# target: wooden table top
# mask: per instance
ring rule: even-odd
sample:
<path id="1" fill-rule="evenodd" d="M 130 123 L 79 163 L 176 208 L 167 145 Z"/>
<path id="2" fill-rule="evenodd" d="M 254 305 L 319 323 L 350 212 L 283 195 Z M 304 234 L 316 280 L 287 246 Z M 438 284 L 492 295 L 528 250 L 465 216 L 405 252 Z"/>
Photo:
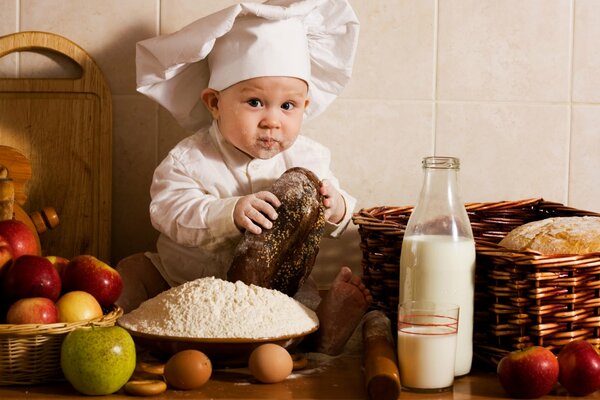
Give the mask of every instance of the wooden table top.
<path id="1" fill-rule="evenodd" d="M 310 353 L 308 365 L 305 369 L 293 372 L 286 381 L 274 384 L 262 384 L 253 379 L 247 368 L 220 369 L 213 371 L 211 378 L 202 388 L 192 391 L 168 390 L 161 395 L 149 398 L 158 400 L 169 399 L 275 399 L 279 400 L 294 399 L 328 399 L 361 400 L 368 399 L 365 387 L 362 359 L 359 354 L 347 354 L 337 357 L 317 357 Z M 476 371 L 455 381 L 453 391 L 439 394 L 419 394 L 402 391 L 399 398 L 403 400 L 414 399 L 452 399 L 456 400 L 469 399 L 508 399 L 493 371 Z M 90 396 L 79 395 L 67 382 L 38 386 L 8 386 L 0 387 L 0 399 L 47 399 L 76 398 L 89 400 Z M 544 400 L 563 399 L 567 397 L 565 390 L 558 385 L 552 393 L 543 397 Z M 113 399 L 130 399 L 134 398 L 121 392 L 106 397 Z M 586 398 L 600 399 L 600 391 Z"/>

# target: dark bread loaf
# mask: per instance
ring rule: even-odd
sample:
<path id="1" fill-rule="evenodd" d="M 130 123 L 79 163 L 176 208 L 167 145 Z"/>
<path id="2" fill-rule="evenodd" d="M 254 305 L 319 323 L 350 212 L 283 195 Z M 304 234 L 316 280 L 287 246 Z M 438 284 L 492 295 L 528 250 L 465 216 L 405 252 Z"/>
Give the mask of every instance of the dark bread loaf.
<path id="1" fill-rule="evenodd" d="M 281 205 L 277 210 L 278 216 L 271 229 L 265 229 L 258 235 L 246 232 L 235 250 L 233 260 L 228 272 L 228 280 L 234 282 L 239 280 L 245 283 L 278 290 L 292 297 L 311 273 L 318 251 L 325 224 L 322 196 L 319 192 L 320 181 L 310 170 L 297 167 L 288 170 L 273 184 L 270 190 L 280 200 Z"/>

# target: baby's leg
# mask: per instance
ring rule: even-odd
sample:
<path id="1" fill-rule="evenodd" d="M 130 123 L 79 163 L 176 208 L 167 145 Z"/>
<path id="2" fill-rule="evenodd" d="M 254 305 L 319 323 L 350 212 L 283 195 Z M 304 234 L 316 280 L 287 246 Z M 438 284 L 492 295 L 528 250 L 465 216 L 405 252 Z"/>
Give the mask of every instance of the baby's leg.
<path id="1" fill-rule="evenodd" d="M 342 352 L 346 343 L 353 333 L 367 310 L 372 300 L 369 290 L 363 284 L 359 276 L 353 274 L 350 268 L 345 266 L 340 269 L 331 286 L 316 310 L 321 325 L 316 333 L 316 351 L 330 355 L 337 355 Z"/>
<path id="2" fill-rule="evenodd" d="M 169 289 L 169 285 L 164 279 L 149 259 L 142 253 L 138 253 L 125 258 L 118 263 L 116 268 L 123 280 L 123 290 L 119 298 L 116 302 L 126 313 L 136 308 L 144 301 L 157 295 L 163 291 Z"/>

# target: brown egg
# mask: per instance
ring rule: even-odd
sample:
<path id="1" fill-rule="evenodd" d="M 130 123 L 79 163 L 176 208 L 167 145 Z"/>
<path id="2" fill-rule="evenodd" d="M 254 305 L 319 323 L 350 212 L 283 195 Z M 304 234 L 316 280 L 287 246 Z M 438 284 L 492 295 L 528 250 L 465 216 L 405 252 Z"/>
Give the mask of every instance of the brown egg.
<path id="1" fill-rule="evenodd" d="M 293 367 L 293 362 L 291 357 L 287 350 L 277 344 L 268 343 L 257 347 L 251 354 L 249 360 L 249 369 L 253 376 L 258 380 L 264 383 L 276 383 L 284 380 L 291 374 Z"/>
<path id="2" fill-rule="evenodd" d="M 212 372 L 212 365 L 208 357 L 203 353 L 199 351 L 190 349 L 181 351 L 173 355 L 166 363 L 164 369 L 164 376 L 168 384 L 173 387 L 178 389 L 189 390 L 198 388 L 208 381 Z"/>

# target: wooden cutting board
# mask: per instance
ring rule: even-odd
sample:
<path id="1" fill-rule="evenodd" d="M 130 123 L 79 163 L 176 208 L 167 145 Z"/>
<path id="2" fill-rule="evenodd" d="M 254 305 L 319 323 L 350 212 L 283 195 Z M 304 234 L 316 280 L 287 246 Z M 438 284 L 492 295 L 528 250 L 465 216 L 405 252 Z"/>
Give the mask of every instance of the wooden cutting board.
<path id="1" fill-rule="evenodd" d="M 27 193 L 23 208 L 30 212 L 49 206 L 55 208 L 61 223 L 55 228 L 40 235 L 44 255 L 58 255 L 69 258 L 81 254 L 90 254 L 110 263 L 112 139 L 112 107 L 110 90 L 99 67 L 83 49 L 66 38 L 51 33 L 37 32 L 20 32 L 0 37 L 0 57 L 16 52 L 36 52 L 69 58 L 81 68 L 81 75 L 73 78 L 30 78 L 24 79 L 0 78 L 0 145 L 9 146 L 18 150 L 31 161 L 32 175 L 25 189 Z"/>

